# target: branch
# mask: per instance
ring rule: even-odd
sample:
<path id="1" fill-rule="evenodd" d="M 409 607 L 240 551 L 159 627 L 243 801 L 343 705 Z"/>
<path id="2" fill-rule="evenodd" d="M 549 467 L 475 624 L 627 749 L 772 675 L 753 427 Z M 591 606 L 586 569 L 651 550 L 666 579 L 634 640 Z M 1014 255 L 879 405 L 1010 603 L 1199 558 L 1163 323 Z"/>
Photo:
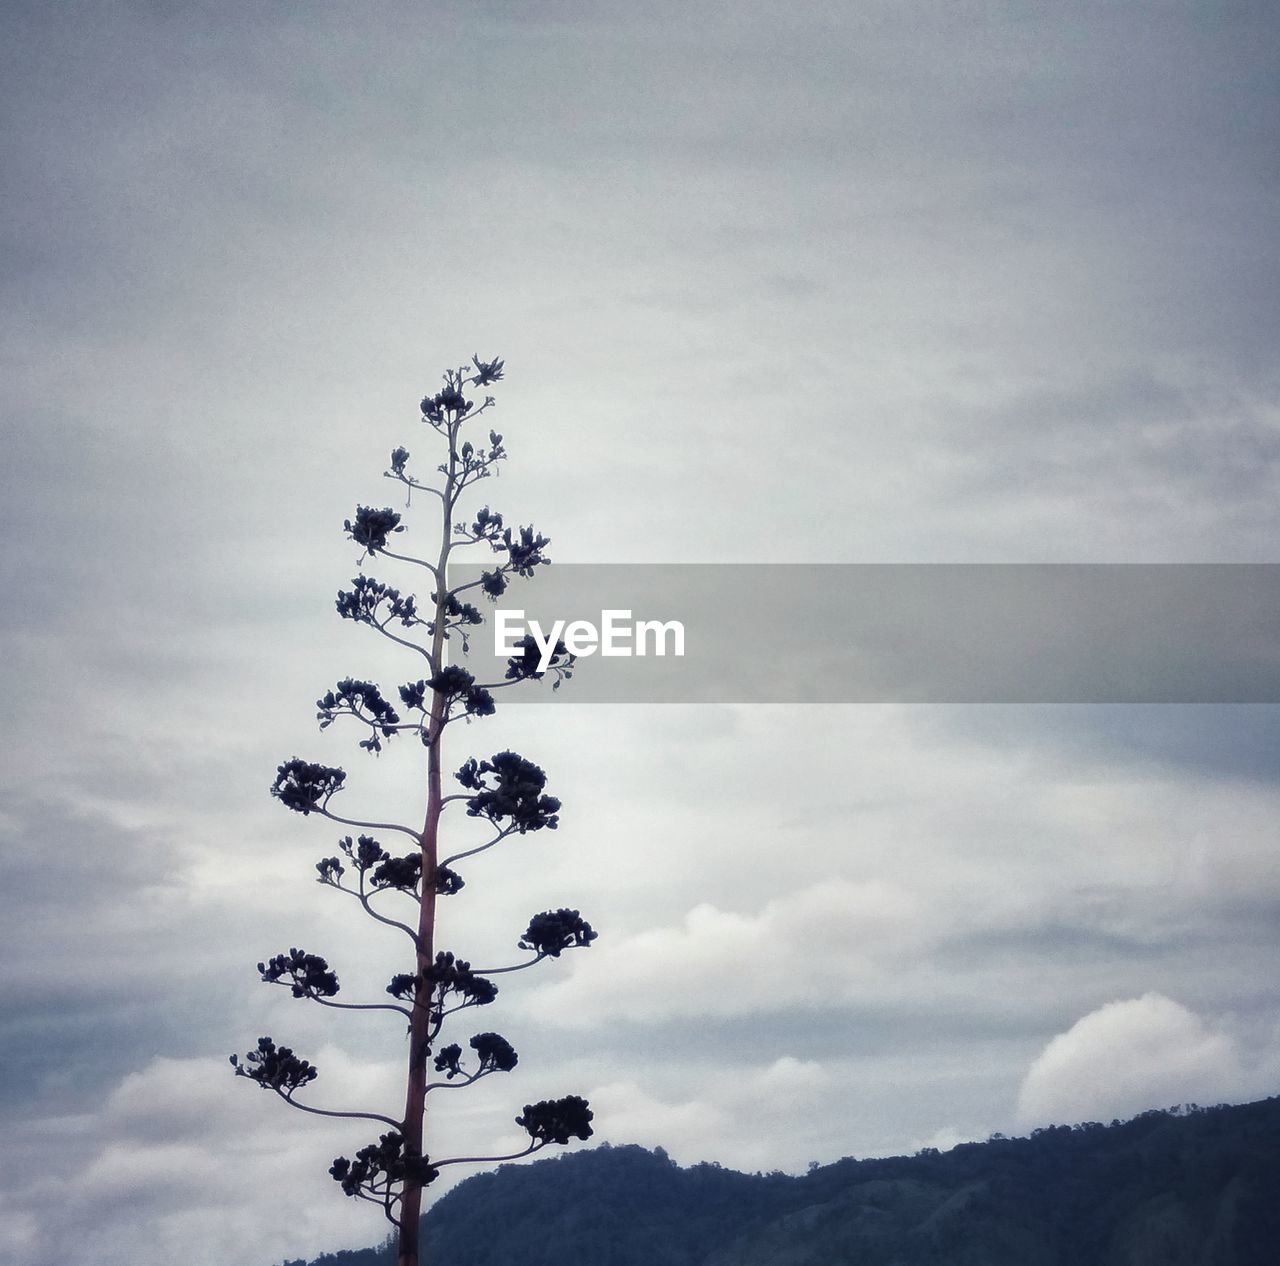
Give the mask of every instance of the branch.
<path id="1" fill-rule="evenodd" d="M 357 1010 L 379 1010 L 394 1011 L 407 1019 L 411 1019 L 411 1013 L 407 1009 L 394 1004 L 356 1004 L 336 1002 L 316 995 L 307 995 L 315 998 L 313 999 L 323 1005 L 340 1009 Z"/>
<path id="2" fill-rule="evenodd" d="M 344 889 L 356 897 L 368 915 L 377 921 L 399 929 L 406 933 L 414 943 L 415 949 L 420 949 L 419 934 L 406 924 L 382 914 L 373 908 L 370 900 L 371 894 L 367 892 L 365 885 L 366 874 L 364 870 L 360 870 L 359 891 Z M 410 1013 L 406 1011 L 405 1015 L 411 1018 Z"/>
<path id="3" fill-rule="evenodd" d="M 440 866 L 449 866 L 458 861 L 478 854 L 494 846 L 516 831 L 516 827 L 508 827 L 499 832 L 493 839 L 482 845 L 453 855 L 440 862 Z"/>
<path id="4" fill-rule="evenodd" d="M 335 719 L 344 715 L 352 717 L 367 726 L 377 736 L 388 739 L 393 734 L 413 731 L 421 732 L 427 728 L 425 721 L 421 722 L 404 722 L 386 723 L 378 721 L 351 707 L 333 708 L 330 719 L 321 728 L 325 728 Z M 395 641 L 402 640 L 388 634 Z"/>
<path id="5" fill-rule="evenodd" d="M 483 582 L 478 579 L 450 589 L 446 592 L 450 596 L 455 596 L 466 591 L 480 586 Z M 501 566 L 496 570 L 501 571 L 506 570 L 505 566 Z"/>
<path id="6" fill-rule="evenodd" d="M 515 678 L 505 679 L 499 682 L 485 683 L 478 683 L 479 687 L 490 691 L 520 684 L 529 679 L 528 678 L 521 677 Z M 544 676 L 547 674 L 538 674 L 538 676 Z M 549 667 L 548 672 L 552 671 Z"/>
<path id="7" fill-rule="evenodd" d="M 404 1123 L 396 1121 L 381 1114 L 374 1113 L 326 1110 L 303 1104 L 296 1101 L 291 1094 L 277 1089 L 277 1094 L 291 1106 L 308 1113 L 335 1118 L 360 1119 L 373 1121 L 389 1125 L 398 1132 L 403 1131 Z"/>
<path id="8" fill-rule="evenodd" d="M 409 556 L 399 555 L 382 547 L 377 553 L 389 558 L 420 566 L 428 570 L 435 579 L 439 582 L 439 573 L 436 566 L 426 561 Z"/>
<path id="9" fill-rule="evenodd" d="M 535 957 L 523 963 L 500 968 L 477 968 L 473 969 L 475 974 L 485 976 L 514 972 L 530 967 L 545 959 L 548 955 L 538 953 Z"/>
<path id="10" fill-rule="evenodd" d="M 357 867 L 359 878 L 359 889 L 353 888 L 343 884 L 339 878 L 332 876 L 322 876 L 319 882 L 336 890 L 351 896 L 358 900 L 367 914 L 376 921 L 403 931 L 413 941 L 415 948 L 419 947 L 419 936 L 409 925 L 381 913 L 371 905 L 371 897 L 390 888 L 376 888 L 371 891 L 366 888 L 366 871 Z M 420 902 L 418 893 L 405 888 L 395 888 L 410 898 Z"/>
<path id="11" fill-rule="evenodd" d="M 428 649 L 416 643 L 400 637 L 389 632 L 386 626 L 396 617 L 390 615 L 384 623 L 369 622 L 371 626 L 390 640 L 408 649 L 414 650 L 423 656 L 434 669 L 434 658 Z"/>
<path id="12" fill-rule="evenodd" d="M 330 797 L 326 796 L 324 804 L 316 806 L 315 810 L 330 820 L 340 824 L 371 831 L 382 830 L 396 831 L 407 835 L 421 845 L 421 833 L 400 824 L 380 823 L 348 819 L 335 814 L 326 808 Z"/>
<path id="13" fill-rule="evenodd" d="M 488 1000 L 484 1001 L 473 999 L 469 999 L 446 1009 L 442 1008 L 436 1010 L 434 1014 L 437 1018 L 437 1033 L 444 1019 L 465 1009 L 488 1004 Z"/>
<path id="14" fill-rule="evenodd" d="M 503 1162 L 522 1158 L 531 1154 L 548 1145 L 547 1141 L 534 1140 L 529 1147 L 520 1152 L 501 1156 L 460 1157 L 431 1162 L 432 1166 L 438 1169 L 448 1165 L 463 1163 L 486 1163 Z"/>
<path id="15" fill-rule="evenodd" d="M 358 1198 L 379 1205 L 382 1209 L 387 1219 L 397 1230 L 401 1229 L 400 1221 L 391 1213 L 392 1206 L 401 1199 L 400 1195 L 391 1193 L 389 1188 L 385 1196 L 379 1197 L 373 1194 L 365 1194 L 364 1189 L 357 1189 L 353 1194 Z M 371 1191 L 376 1191 L 376 1188 L 370 1188 Z"/>
<path id="16" fill-rule="evenodd" d="M 384 471 L 384 476 L 405 484 L 411 490 L 425 491 L 444 499 L 444 494 L 438 489 L 433 486 L 424 484 L 409 476 L 391 471 Z"/>
<path id="17" fill-rule="evenodd" d="M 426 1085 L 424 1093 L 436 1089 L 447 1089 L 468 1086 L 488 1074 L 489 1070 L 480 1070 L 473 1074 L 464 1075 L 466 1080 L 438 1082 L 431 1082 Z"/>
<path id="18" fill-rule="evenodd" d="M 350 1010 L 388 1010 L 397 1012 L 406 1018 L 410 1018 L 410 1011 L 395 1004 L 355 1004 L 335 1001 L 312 990 L 308 990 L 301 996 L 325 1006 Z M 283 979 L 265 980 L 268 983 L 287 988 L 294 988 L 290 981 Z M 356 895 L 351 889 L 342 889 Z"/>

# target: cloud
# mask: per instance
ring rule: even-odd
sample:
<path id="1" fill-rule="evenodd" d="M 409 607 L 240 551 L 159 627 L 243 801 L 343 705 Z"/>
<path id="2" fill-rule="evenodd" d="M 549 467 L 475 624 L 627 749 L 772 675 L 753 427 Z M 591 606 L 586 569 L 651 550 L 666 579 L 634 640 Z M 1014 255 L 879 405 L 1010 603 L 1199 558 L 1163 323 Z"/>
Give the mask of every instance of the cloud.
<path id="1" fill-rule="evenodd" d="M 679 925 L 646 930 L 594 948 L 576 962 L 569 979 L 549 986 L 534 1005 L 591 1025 L 609 1013 L 639 1020 L 673 1016 L 738 1015 L 781 1003 L 789 1006 L 828 1002 L 872 990 L 887 964 L 917 945 L 922 935 L 918 906 L 910 893 L 890 883 L 832 880 L 770 900 L 757 914 L 743 914 L 703 903 L 689 910 Z"/>
<path id="2" fill-rule="evenodd" d="M 797 1120 L 811 1117 L 833 1085 L 832 1075 L 821 1063 L 785 1055 L 766 1065 L 725 1068 L 717 1079 L 700 1081 L 695 1094 L 685 1098 L 664 1098 L 630 1079 L 598 1086 L 588 1095 L 597 1117 L 600 1140 L 663 1147 L 681 1164 L 715 1159 L 742 1168 L 796 1164 L 792 1153 L 801 1132 Z"/>
<path id="3" fill-rule="evenodd" d="M 367 1122 L 325 1121 L 293 1111 L 233 1075 L 225 1060 L 158 1058 L 122 1079 L 96 1111 L 73 1117 L 31 1119 L 12 1130 L 0 1172 L 9 1194 L 0 1208 L 0 1263 L 33 1266 L 81 1259 L 86 1235 L 92 1237 L 94 1260 L 105 1266 L 174 1258 L 204 1264 L 273 1259 L 370 1242 L 382 1233 L 365 1208 L 340 1197 L 325 1170 L 332 1157 L 362 1144 L 379 1128 Z M 334 1048 L 324 1048 L 318 1058 L 323 1089 L 310 1098 L 317 1105 L 361 1106 L 379 1096 L 390 1099 L 400 1074 L 399 1065 L 356 1063 Z M 299 1206 L 308 1208 L 305 1220 L 294 1216 Z"/>
<path id="4" fill-rule="evenodd" d="M 1124 1118 L 1148 1109 L 1192 1102 L 1206 1104 L 1238 1100 L 1267 1091 L 1267 1070 L 1259 1066 L 1246 1067 L 1238 1039 L 1163 994 L 1149 992 L 1138 998 L 1111 1002 L 1086 1015 L 1050 1041 L 1028 1070 L 1018 1093 L 1017 1116 L 1024 1126 Z"/>
<path id="5" fill-rule="evenodd" d="M 950 1125 L 946 1125 L 927 1136 L 913 1141 L 905 1150 L 910 1153 L 923 1149 L 936 1149 L 941 1152 L 949 1151 L 961 1143 L 980 1141 L 989 1135 L 989 1131 L 979 1130 L 962 1130 Z"/>
<path id="6" fill-rule="evenodd" d="M 891 3 L 798 12 L 749 0 L 733 18 L 604 2 L 585 21 L 561 1 L 518 16 L 452 3 L 354 22 L 338 8 L 303 18 L 262 7 L 212 37 L 207 5 L 159 20 L 149 6 L 3 6 L 7 161 L 15 199 L 1 328 L 13 429 L 0 509 L 11 557 L 0 657 L 6 665 L 6 909 L 0 1097 L 12 1180 L 0 1206 L 0 1257 L 19 1262 L 258 1261 L 377 1238 L 382 1225 L 338 1196 L 323 1169 L 351 1136 L 286 1110 L 230 1078 L 224 1053 L 268 1031 L 318 1059 L 327 1104 L 396 1094 L 397 1068 L 376 1088 L 323 1044 L 333 1025 L 254 982 L 253 961 L 296 942 L 329 956 L 353 996 L 381 996 L 386 944 L 315 899 L 313 860 L 334 848 L 334 832 L 283 816 L 264 790 L 283 757 L 332 758 L 346 737 L 310 733 L 311 700 L 341 674 L 383 676 L 380 657 L 324 615 L 355 569 L 338 527 L 356 500 L 386 501 L 380 469 L 394 443 L 421 449 L 413 408 L 443 357 L 504 353 L 512 370 L 502 415 L 514 454 L 494 507 L 553 533 L 557 560 L 885 561 L 1272 557 L 1276 535 L 1275 314 L 1272 15 L 1259 5 L 1208 28 L 1177 12 L 1154 24 L 1110 4 L 1016 20 Z M 563 830 L 471 866 L 443 933 L 478 962 L 505 961 L 531 910 L 579 903 L 603 937 L 550 987 L 502 978 L 522 1065 L 501 1101 L 459 1096 L 441 1114 L 470 1140 L 511 1131 L 515 1102 L 596 1084 L 609 1137 L 662 1128 L 729 1161 L 769 1166 L 994 1126 L 1034 1052 L 1067 1017 L 1152 987 L 1202 1010 L 1270 1006 L 1255 982 L 1275 975 L 1274 726 L 1202 720 L 1158 743 L 1144 715 L 1137 740 L 1173 757 L 1149 776 L 1092 734 L 1065 756 L 1031 740 L 930 741 L 923 712 L 819 709 L 552 711 L 533 706 L 465 735 L 480 754 L 512 742 L 547 768 L 566 803 Z M 360 765 L 351 807 L 399 804 L 422 790 L 389 756 Z M 396 1045 L 353 1019 L 342 1040 L 381 1056 Z M 832 1084 L 785 1114 L 757 1113 L 822 1075 Z M 576 1023 L 577 1067 L 564 1068 L 562 1019 Z M 425 54 L 467 72 L 423 82 Z M 1230 785 L 1242 767 L 1270 787 Z"/>

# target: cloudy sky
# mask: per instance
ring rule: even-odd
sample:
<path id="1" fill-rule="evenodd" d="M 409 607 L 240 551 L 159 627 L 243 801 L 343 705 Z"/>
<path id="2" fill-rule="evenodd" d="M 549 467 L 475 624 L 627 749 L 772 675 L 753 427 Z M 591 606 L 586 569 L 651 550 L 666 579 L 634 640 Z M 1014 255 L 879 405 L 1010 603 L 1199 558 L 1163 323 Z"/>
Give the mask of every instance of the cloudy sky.
<path id="1" fill-rule="evenodd" d="M 6 1266 L 111 1266 L 181 1258 L 200 1266 L 257 1266 L 382 1237 L 377 1214 L 341 1198 L 325 1169 L 364 1135 L 288 1111 L 232 1077 L 225 1058 L 269 1032 L 319 1065 L 314 1101 L 332 1107 L 396 1105 L 401 1035 L 378 1017 L 336 1021 L 259 984 L 253 963 L 292 944 L 327 955 L 353 993 L 378 994 L 401 948 L 311 881 L 336 831 L 285 813 L 266 794 L 276 763 L 297 753 L 351 769 L 349 806 L 412 819 L 420 812 L 419 763 L 409 750 L 366 759 L 349 733 L 315 733 L 312 701 L 340 675 L 413 675 L 333 616 L 332 593 L 356 572 L 340 525 L 358 500 L 385 504 L 387 451 L 425 445 L 415 403 L 444 367 L 477 353 L 507 357 L 498 416 L 513 458 L 490 494 L 496 509 L 550 533 L 558 562 L 1280 562 L 1276 17 L 1270 3 L 765 3 L 317 4 L 13 3 L 3 6 L 4 707 L 0 1261 Z M 756 1170 L 891 1152 L 1184 1102 L 1250 1099 L 1277 1092 L 1280 723 L 1270 706 L 928 707 L 524 706 L 452 736 L 451 759 L 513 746 L 543 765 L 566 805 L 561 828 L 475 861 L 446 937 L 478 962 L 503 957 L 533 911 L 577 905 L 603 934 L 591 951 L 512 980 L 486 1020 L 522 1052 L 518 1072 L 453 1098 L 432 1118 L 438 1152 L 509 1146 L 522 1103 L 575 1091 L 592 1098 L 600 1138 Z M 763 659 L 787 654 L 787 612 L 757 635 Z"/>

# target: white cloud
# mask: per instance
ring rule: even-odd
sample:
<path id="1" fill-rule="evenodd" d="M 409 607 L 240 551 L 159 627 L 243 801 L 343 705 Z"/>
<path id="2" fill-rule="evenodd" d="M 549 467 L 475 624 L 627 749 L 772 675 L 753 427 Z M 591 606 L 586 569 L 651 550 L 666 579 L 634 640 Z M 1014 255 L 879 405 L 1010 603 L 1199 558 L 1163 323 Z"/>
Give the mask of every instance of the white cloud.
<path id="1" fill-rule="evenodd" d="M 85 1236 L 92 1236 L 93 1260 L 104 1266 L 123 1266 L 140 1260 L 183 1260 L 199 1266 L 270 1260 L 374 1241 L 386 1230 L 365 1207 L 343 1198 L 326 1172 L 329 1159 L 361 1145 L 378 1126 L 352 1121 L 326 1121 L 294 1112 L 235 1077 L 222 1059 L 160 1059 L 123 1079 L 96 1114 L 50 1121 L 33 1120 L 11 1134 L 6 1166 L 9 1203 L 0 1207 L 0 1263 L 27 1266 L 84 1260 Z M 394 1079 L 392 1065 L 358 1065 L 328 1048 L 316 1059 L 331 1083 L 328 1094 L 357 1104 L 384 1090 Z M 35 1170 L 21 1163 L 24 1155 L 40 1158 L 45 1168 Z M 293 1212 L 306 1207 L 305 1220 Z"/>
<path id="2" fill-rule="evenodd" d="M 905 889 L 877 881 L 857 883 L 836 879 L 770 900 L 757 914 L 743 914 L 703 903 L 689 910 L 679 925 L 652 929 L 606 943 L 575 960 L 573 975 L 536 994 L 529 1004 L 572 1022 L 595 1025 L 602 1016 L 618 1015 L 633 1019 L 701 1015 L 732 1016 L 759 1010 L 762 1004 L 806 1004 L 846 998 L 874 988 L 886 964 L 920 942 L 918 905 Z"/>
<path id="3" fill-rule="evenodd" d="M 663 1146 L 680 1162 L 704 1159 L 703 1151 L 711 1139 L 719 1140 L 730 1123 L 729 1118 L 722 1107 L 699 1100 L 666 1101 L 655 1097 L 634 1081 L 621 1081 L 595 1087 L 588 1096 L 597 1118 L 608 1125 L 597 1131 L 604 1140 L 620 1143 L 637 1143 L 647 1147 Z"/>
<path id="4" fill-rule="evenodd" d="M 1079 1019 L 1069 1030 L 1054 1037 L 1032 1064 L 1019 1090 L 1017 1111 L 1020 1124 L 1027 1126 L 1129 1117 L 1143 1110 L 1190 1102 L 1207 1103 L 1236 1100 L 1264 1091 L 1266 1082 L 1259 1069 L 1246 1070 L 1237 1039 L 1166 996 L 1151 991 L 1138 998 L 1110 1002 Z"/>
<path id="5" fill-rule="evenodd" d="M 589 1097 L 597 1116 L 600 1140 L 664 1148 L 680 1164 L 714 1160 L 746 1169 L 799 1165 L 791 1155 L 804 1120 L 813 1118 L 821 1098 L 830 1092 L 834 1079 L 821 1063 L 785 1055 L 764 1066 L 725 1068 L 714 1078 L 699 1078 L 695 1094 L 687 1098 L 664 1098 L 634 1080 L 622 1080 L 595 1087 Z"/>
<path id="6" fill-rule="evenodd" d="M 988 1136 L 989 1132 L 980 1130 L 961 1130 L 951 1125 L 946 1125 L 929 1135 L 916 1140 L 909 1144 L 905 1151 L 913 1154 L 922 1149 L 936 1149 L 941 1152 L 949 1151 L 961 1143 L 979 1141 Z"/>

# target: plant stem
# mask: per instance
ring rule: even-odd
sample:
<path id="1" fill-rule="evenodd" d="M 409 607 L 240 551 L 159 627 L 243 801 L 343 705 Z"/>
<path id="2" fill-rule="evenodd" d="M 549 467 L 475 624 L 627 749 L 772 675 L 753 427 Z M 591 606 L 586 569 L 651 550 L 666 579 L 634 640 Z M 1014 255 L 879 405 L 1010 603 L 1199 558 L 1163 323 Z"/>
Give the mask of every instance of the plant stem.
<path id="1" fill-rule="evenodd" d="M 446 708 L 445 693 L 435 689 L 429 714 L 427 759 L 428 791 L 425 819 L 420 841 L 422 853 L 420 910 L 417 945 L 418 989 L 426 988 L 425 975 L 434 964 L 434 944 L 439 822 L 443 806 L 441 764 L 441 747 Z M 413 1009 L 410 1027 L 404 1138 L 406 1154 L 422 1156 L 425 1129 L 427 1062 L 429 1051 L 430 1000 L 419 997 Z M 431 663 L 437 673 L 442 669 L 447 617 L 447 569 L 452 533 L 451 519 L 457 494 L 455 450 L 460 418 L 448 429 L 449 463 L 441 502 L 442 516 L 441 545 L 436 573 L 435 613 Z M 398 1220 L 398 1266 L 419 1266 L 419 1248 L 422 1183 L 405 1179 Z"/>

